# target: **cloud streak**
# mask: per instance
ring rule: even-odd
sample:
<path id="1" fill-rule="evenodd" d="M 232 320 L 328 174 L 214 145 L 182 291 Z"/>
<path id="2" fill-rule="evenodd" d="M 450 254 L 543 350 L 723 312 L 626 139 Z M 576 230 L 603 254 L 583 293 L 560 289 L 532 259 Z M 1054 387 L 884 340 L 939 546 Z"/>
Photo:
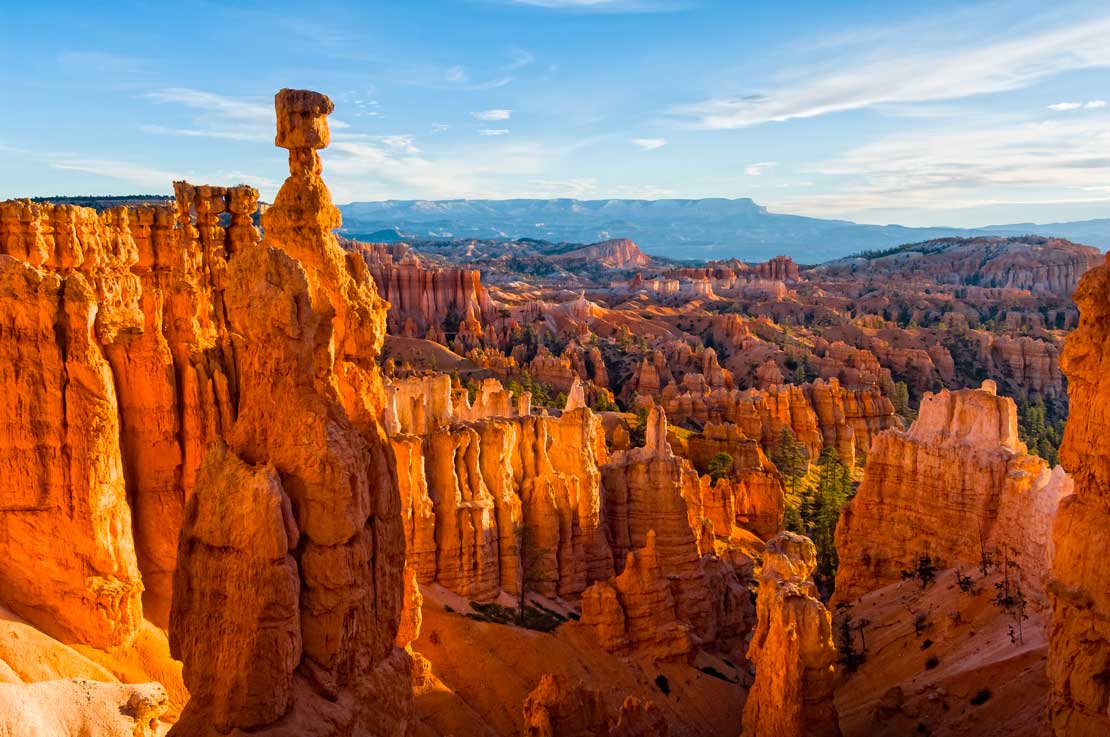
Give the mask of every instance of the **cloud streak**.
<path id="1" fill-rule="evenodd" d="M 148 93 L 146 98 L 162 103 L 174 103 L 233 119 L 270 123 L 276 118 L 273 106 L 247 102 L 192 88 L 167 88 Z"/>
<path id="2" fill-rule="evenodd" d="M 756 162 L 745 167 L 745 175 L 752 177 L 759 177 L 773 167 L 777 166 L 777 162 L 773 161 L 765 161 L 763 162 Z"/>
<path id="3" fill-rule="evenodd" d="M 490 109 L 488 110 L 471 112 L 471 116 L 476 119 L 482 121 L 502 121 L 511 119 L 512 111 L 507 109 Z"/>
<path id="4" fill-rule="evenodd" d="M 654 150 L 664 146 L 669 142 L 663 138 L 635 138 L 631 140 L 633 144 L 644 150 Z"/>
<path id="5" fill-rule="evenodd" d="M 699 129 L 732 129 L 891 104 L 938 102 L 1025 88 L 1062 72 L 1110 66 L 1110 46 L 1105 40 L 1110 33 L 1110 17 L 1077 20 L 1049 29 L 1016 34 L 1000 40 L 955 44 L 908 52 L 883 50 L 866 59 L 825 59 L 812 67 L 790 70 L 791 82 L 769 91 L 713 98 L 671 108 L 670 113 Z"/>
<path id="6" fill-rule="evenodd" d="M 895 135 L 854 149 L 812 168 L 835 186 L 824 193 L 775 203 L 779 208 L 821 216 L 836 215 L 853 212 L 918 209 L 928 211 L 944 211 L 997 203 L 1092 202 L 1092 192 L 1110 192 L 1105 172 L 1110 166 L 1110 116 L 1103 114 L 1055 120 L 973 128 L 949 128 Z"/>

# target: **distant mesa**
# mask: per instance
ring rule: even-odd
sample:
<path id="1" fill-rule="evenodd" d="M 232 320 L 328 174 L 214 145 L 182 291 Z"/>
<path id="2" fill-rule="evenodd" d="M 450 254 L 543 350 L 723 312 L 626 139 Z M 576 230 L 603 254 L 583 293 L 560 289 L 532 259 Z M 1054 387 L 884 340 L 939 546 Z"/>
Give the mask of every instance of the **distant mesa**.
<path id="1" fill-rule="evenodd" d="M 340 206 L 345 226 L 344 234 L 367 241 L 371 233 L 392 228 L 411 235 L 412 239 L 539 239 L 552 242 L 589 243 L 606 240 L 613 235 L 632 239 L 648 254 L 683 260 L 707 260 L 735 258 L 759 262 L 781 254 L 793 255 L 801 263 L 815 264 L 868 250 L 878 250 L 940 238 L 958 237 L 1042 235 L 1090 244 L 1102 249 L 1110 248 L 1110 219 L 1044 224 L 1027 223 L 995 225 L 981 228 L 919 227 L 864 224 L 771 212 L 750 199 L 709 198 L 645 200 L 617 199 L 599 200 L 548 199 L 478 200 L 395 200 L 351 203 Z"/>

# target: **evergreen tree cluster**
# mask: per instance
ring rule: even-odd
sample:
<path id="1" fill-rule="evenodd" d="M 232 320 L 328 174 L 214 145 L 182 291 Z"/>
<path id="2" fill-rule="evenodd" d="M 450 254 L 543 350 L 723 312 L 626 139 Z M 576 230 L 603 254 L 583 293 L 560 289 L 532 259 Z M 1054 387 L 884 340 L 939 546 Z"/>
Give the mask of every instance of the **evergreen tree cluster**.
<path id="1" fill-rule="evenodd" d="M 808 484 L 809 463 L 804 446 L 800 443 L 789 428 L 784 428 L 778 445 L 772 453 L 772 459 L 786 482 L 788 497 L 784 518 L 785 529 L 807 535 L 814 543 L 817 550 L 817 569 L 814 575 L 814 581 L 823 593 L 831 593 L 838 565 L 838 559 L 835 543 L 835 531 L 842 507 L 855 495 L 850 468 L 844 464 L 836 450 L 828 447 L 823 449 L 817 460 L 817 478 Z"/>
<path id="2" fill-rule="evenodd" d="M 1018 408 L 1019 430 L 1020 437 L 1027 445 L 1030 451 L 1043 459 L 1051 466 L 1058 464 L 1058 450 L 1062 440 L 1066 417 L 1050 418 L 1042 399 L 1032 403 L 1021 403 Z"/>

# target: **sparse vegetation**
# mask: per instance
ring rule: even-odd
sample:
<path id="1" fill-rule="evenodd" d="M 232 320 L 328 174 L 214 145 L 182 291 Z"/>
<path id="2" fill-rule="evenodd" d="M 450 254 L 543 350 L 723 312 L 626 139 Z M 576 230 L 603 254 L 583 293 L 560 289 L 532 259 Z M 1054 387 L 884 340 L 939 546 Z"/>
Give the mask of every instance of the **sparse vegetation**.
<path id="1" fill-rule="evenodd" d="M 711 459 L 707 465 L 707 471 L 711 478 L 714 482 L 728 475 L 734 464 L 734 459 L 730 454 L 723 452 L 719 452 Z"/>
<path id="2" fill-rule="evenodd" d="M 938 569 L 934 560 L 928 553 L 921 553 L 916 557 L 912 568 L 903 570 L 901 573 L 903 580 L 917 580 L 923 590 L 935 581 L 936 575 Z"/>

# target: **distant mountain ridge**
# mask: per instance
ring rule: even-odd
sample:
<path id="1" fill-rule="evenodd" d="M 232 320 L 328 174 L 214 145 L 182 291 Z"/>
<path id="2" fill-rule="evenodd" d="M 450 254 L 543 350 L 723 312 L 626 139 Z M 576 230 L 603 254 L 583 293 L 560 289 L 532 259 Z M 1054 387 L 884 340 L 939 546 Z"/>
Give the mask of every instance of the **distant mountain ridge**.
<path id="1" fill-rule="evenodd" d="M 751 199 L 708 198 L 647 200 L 621 199 L 595 200 L 553 199 L 473 200 L 394 200 L 341 204 L 345 234 L 366 240 L 535 238 L 553 242 L 590 243 L 628 237 L 647 253 L 677 259 L 702 260 L 736 258 L 758 262 L 785 253 L 804 263 L 818 263 L 856 253 L 946 237 L 1037 235 L 1064 238 L 1104 249 L 1110 248 L 1110 218 L 1042 225 L 1024 223 L 978 228 L 918 227 L 861 224 L 844 220 L 831 220 L 771 212 Z"/>

